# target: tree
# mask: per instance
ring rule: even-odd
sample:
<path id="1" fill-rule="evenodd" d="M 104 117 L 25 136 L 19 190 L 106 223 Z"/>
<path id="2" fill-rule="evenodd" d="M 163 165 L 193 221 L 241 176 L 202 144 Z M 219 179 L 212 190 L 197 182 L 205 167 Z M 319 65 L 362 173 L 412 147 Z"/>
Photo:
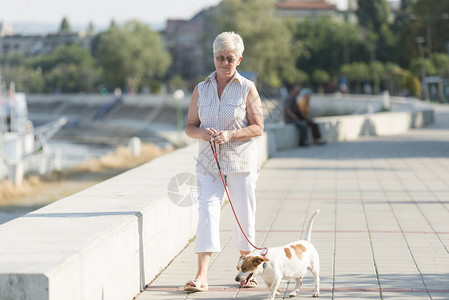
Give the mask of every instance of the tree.
<path id="1" fill-rule="evenodd" d="M 384 65 L 380 62 L 376 61 L 372 61 L 369 65 L 369 72 L 370 72 L 373 83 L 374 94 L 378 94 L 380 91 L 380 83 L 384 78 L 385 69 Z"/>
<path id="2" fill-rule="evenodd" d="M 327 71 L 331 77 L 335 77 L 340 69 L 341 65 L 350 63 L 350 61 L 367 61 L 369 58 L 369 50 L 367 46 L 364 42 L 362 33 L 357 26 L 348 22 L 344 23 L 337 23 L 328 18 L 321 18 L 317 19 L 308 19 L 299 22 L 291 23 L 289 27 L 293 34 L 296 42 L 301 42 L 303 46 L 303 50 L 297 61 L 297 66 L 309 74 L 313 74 L 314 70 L 319 69 Z"/>
<path id="3" fill-rule="evenodd" d="M 355 62 L 350 64 L 346 64 L 342 66 L 340 71 L 342 75 L 344 75 L 348 78 L 349 82 L 355 83 L 356 87 L 356 90 L 355 88 L 356 93 L 361 93 L 362 89 L 362 82 L 367 79 L 369 78 L 369 70 L 368 65 L 362 62 Z"/>
<path id="4" fill-rule="evenodd" d="M 384 67 L 385 67 L 384 85 L 386 89 L 391 93 L 389 94 L 394 94 L 400 90 L 400 81 L 401 75 L 403 71 L 398 64 L 390 62 L 387 62 Z"/>
<path id="5" fill-rule="evenodd" d="M 403 69 L 401 80 L 401 84 L 403 88 L 405 88 L 410 91 L 410 95 L 417 97 L 421 97 L 422 87 L 419 78 L 413 75 L 410 71 L 404 70 Z"/>
<path id="6" fill-rule="evenodd" d="M 96 84 L 99 79 L 100 75 L 93 58 L 89 52 L 78 45 L 74 44 L 69 46 L 65 45 L 60 47 L 51 54 L 47 55 L 33 57 L 28 59 L 28 65 L 34 70 L 40 70 L 45 81 L 44 91 L 49 92 L 68 92 L 72 93 L 87 92 L 92 92 L 96 91 Z"/>
<path id="7" fill-rule="evenodd" d="M 258 82 L 273 87 L 280 87 L 284 81 L 296 80 L 300 79 L 304 76 L 295 66 L 297 57 L 302 50 L 301 44 L 293 41 L 292 36 L 285 23 L 279 18 L 275 17 L 275 8 L 276 0 L 250 0 L 246 1 L 234 0 L 223 0 L 216 9 L 216 13 L 214 17 L 216 21 L 216 34 L 225 31 L 235 31 L 241 35 L 245 44 L 245 52 L 240 69 L 248 71 L 256 72 L 258 77 Z"/>
<path id="8" fill-rule="evenodd" d="M 393 61 L 397 61 L 401 67 L 405 68 L 409 65 L 412 58 L 419 56 L 418 48 L 416 40 L 417 37 L 423 37 L 425 40 L 424 49 L 427 57 L 431 56 L 430 49 L 433 52 L 446 52 L 448 39 L 447 34 L 449 31 L 449 2 L 436 0 L 401 0 L 401 8 L 394 22 L 393 29 L 398 40 L 395 51 L 395 55 Z"/>
<path id="9" fill-rule="evenodd" d="M 382 25 L 388 23 L 389 17 L 389 12 L 388 5 L 386 0 L 358 0 L 358 8 L 356 11 L 356 16 L 357 14 L 359 24 L 364 27 L 371 31 L 375 32 L 379 31 Z"/>
<path id="10" fill-rule="evenodd" d="M 74 44 L 72 45 L 66 45 L 62 46 L 55 50 L 52 54 L 48 55 L 44 55 L 32 57 L 29 61 L 29 64 L 35 69 L 39 67 L 45 72 L 49 71 L 59 65 L 64 64 L 73 64 L 94 67 L 94 62 L 93 58 L 89 52 L 79 46 L 79 45 Z"/>
<path id="11" fill-rule="evenodd" d="M 65 16 L 62 21 L 59 29 L 59 33 L 67 33 L 71 32 L 70 24 L 69 23 L 67 18 Z"/>
<path id="12" fill-rule="evenodd" d="M 400 9 L 397 14 L 392 27 L 393 31 L 397 37 L 395 47 L 390 56 L 392 61 L 397 62 L 401 67 L 406 68 L 409 64 L 412 57 L 420 55 L 418 53 L 417 46 L 415 40 L 416 34 L 412 26 L 410 17 L 413 15 L 413 6 L 416 0 L 401 0 L 401 4 Z M 405 48 L 408 51 L 404 51 Z"/>
<path id="13" fill-rule="evenodd" d="M 16 91 L 20 92 L 33 93 L 43 93 L 44 89 L 45 82 L 43 76 L 38 72 L 24 65 L 20 65 L 18 66 L 14 66 L 6 71 L 3 75 L 6 82 L 15 82 L 15 87 Z"/>
<path id="14" fill-rule="evenodd" d="M 387 0 L 358 0 L 358 9 L 355 11 L 358 18 L 359 25 L 369 31 L 376 36 L 376 44 L 372 46 L 375 48 L 376 59 L 383 61 L 387 61 L 390 51 L 394 46 L 395 42 L 395 38 L 389 26 L 389 10 Z"/>
<path id="15" fill-rule="evenodd" d="M 424 58 L 425 59 L 419 58 L 413 58 L 410 63 L 408 70 L 410 70 L 412 74 L 416 76 L 421 77 L 421 71 L 423 66 L 425 69 L 426 76 L 430 76 L 438 74 L 432 60 Z"/>
<path id="16" fill-rule="evenodd" d="M 449 78 L 449 55 L 448 55 L 444 53 L 434 53 L 432 57 L 432 61 L 434 66 L 436 70 L 436 74 L 440 76 L 445 78 Z"/>
<path id="17" fill-rule="evenodd" d="M 323 93 L 324 89 L 323 85 L 330 80 L 330 77 L 328 73 L 324 70 L 322 70 L 318 69 L 314 71 L 312 76 L 313 78 L 313 80 L 318 86 L 319 93 Z"/>
<path id="18" fill-rule="evenodd" d="M 53 92 L 68 93 L 90 92 L 95 91 L 95 85 L 98 75 L 96 70 L 85 65 L 78 65 L 71 63 L 67 64 L 60 64 L 45 74 L 46 88 L 45 87 L 46 92 L 55 93 Z"/>
<path id="19" fill-rule="evenodd" d="M 104 76 L 110 89 L 117 87 L 125 88 L 130 91 L 136 91 L 144 82 L 150 85 L 151 81 L 164 76 L 171 61 L 169 54 L 163 49 L 160 35 L 152 30 L 146 25 L 137 21 L 129 21 L 123 27 L 111 26 L 108 31 L 102 34 L 98 43 L 97 55 L 99 64 L 103 70 Z"/>
<path id="20" fill-rule="evenodd" d="M 428 57 L 432 57 L 430 52 L 447 52 L 447 48 L 449 27 L 449 1 L 433 0 L 417 0 L 413 7 L 412 18 L 411 22 L 416 28 L 417 34 L 426 38 L 426 44 L 428 53 Z"/>
<path id="21" fill-rule="evenodd" d="M 88 26 L 86 32 L 89 35 L 93 36 L 95 34 L 95 30 L 94 25 L 91 21 L 88 24 Z"/>

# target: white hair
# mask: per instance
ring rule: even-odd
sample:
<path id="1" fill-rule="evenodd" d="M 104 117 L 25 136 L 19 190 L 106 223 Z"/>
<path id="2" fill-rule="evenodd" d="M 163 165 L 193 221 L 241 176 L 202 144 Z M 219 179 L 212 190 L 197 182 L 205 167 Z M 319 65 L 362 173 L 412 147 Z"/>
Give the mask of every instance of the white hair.
<path id="1" fill-rule="evenodd" d="M 218 35 L 215 39 L 213 43 L 213 52 L 215 53 L 227 51 L 233 51 L 238 57 L 242 57 L 242 56 L 244 49 L 244 44 L 242 39 L 240 35 L 234 32 L 222 32 L 222 33 Z"/>

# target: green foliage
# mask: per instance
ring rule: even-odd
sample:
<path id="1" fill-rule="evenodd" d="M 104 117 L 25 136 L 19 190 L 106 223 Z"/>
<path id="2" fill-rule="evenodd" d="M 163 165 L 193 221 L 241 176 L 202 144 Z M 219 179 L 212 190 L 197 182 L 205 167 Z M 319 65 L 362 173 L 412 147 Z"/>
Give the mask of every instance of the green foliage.
<path id="1" fill-rule="evenodd" d="M 182 89 L 186 88 L 186 83 L 182 77 L 181 75 L 177 74 L 173 76 L 172 77 L 170 80 L 170 86 L 173 91 L 178 89 Z"/>
<path id="2" fill-rule="evenodd" d="M 342 64 L 355 60 L 361 61 L 369 59 L 369 52 L 363 41 L 363 37 L 357 26 L 348 22 L 342 23 L 337 23 L 328 18 L 322 18 L 318 19 L 309 19 L 299 22 L 290 22 L 290 29 L 294 35 L 294 39 L 302 42 L 304 50 L 300 53 L 301 55 L 297 61 L 297 66 L 311 75 L 315 69 L 319 69 L 326 70 L 332 76 L 336 74 Z"/>
<path id="3" fill-rule="evenodd" d="M 297 84 L 301 84 L 300 85 L 308 82 L 309 81 L 309 77 L 307 73 L 301 70 L 297 69 L 296 69 L 292 72 L 291 76 L 286 76 L 283 81 L 291 85 Z"/>
<path id="4" fill-rule="evenodd" d="M 150 84 L 154 78 L 162 78 L 165 74 L 171 61 L 169 54 L 163 49 L 161 39 L 158 33 L 154 32 L 146 25 L 137 21 L 129 21 L 123 27 L 111 26 L 108 31 L 103 33 L 98 43 L 97 55 L 99 64 L 103 70 L 105 79 L 107 84 L 110 89 L 117 87 L 123 87 L 129 90 L 136 91 L 143 84 Z"/>
<path id="5" fill-rule="evenodd" d="M 22 66 L 26 64 L 26 59 L 23 55 L 14 53 L 13 53 L 6 56 L 0 56 L 0 63 L 2 66 L 7 64 L 8 65 L 12 67 L 18 66 Z"/>
<path id="6" fill-rule="evenodd" d="M 380 30 L 380 35 L 385 43 L 385 46 L 389 47 L 393 47 L 394 46 L 396 42 L 396 38 L 393 33 L 389 26 L 385 23 L 381 25 Z"/>
<path id="7" fill-rule="evenodd" d="M 20 66 L 15 66 L 10 69 L 5 75 L 5 81 L 8 82 L 14 81 L 15 85 L 16 91 L 25 92 L 41 93 L 44 91 L 45 81 L 43 77 L 40 73 L 22 65 Z"/>
<path id="8" fill-rule="evenodd" d="M 67 33 L 71 32 L 70 24 L 69 23 L 66 17 L 65 16 L 61 22 L 59 30 L 60 33 Z"/>
<path id="9" fill-rule="evenodd" d="M 285 23 L 279 18 L 275 17 L 275 0 L 250 0 L 246 1 L 234 0 L 223 0 L 218 7 L 215 17 L 216 19 L 216 34 L 225 31 L 234 31 L 239 33 L 243 38 L 245 45 L 245 50 L 240 69 L 248 71 L 253 71 L 257 73 L 259 83 L 266 84 L 273 87 L 278 87 L 285 81 L 301 78 L 303 75 L 295 68 L 296 58 L 301 51 L 301 44 L 293 41 L 292 36 Z"/>
<path id="10" fill-rule="evenodd" d="M 150 88 L 152 93 L 155 94 L 160 94 L 162 90 L 162 83 L 160 81 L 156 80 L 152 80 L 150 83 Z"/>
<path id="11" fill-rule="evenodd" d="M 69 46 L 68 45 L 62 46 L 54 51 L 52 54 L 48 55 L 37 56 L 30 59 L 30 63 L 33 68 L 41 67 L 44 72 L 50 71 L 57 66 L 63 64 L 72 64 L 84 66 L 94 66 L 94 61 L 90 53 L 78 45 L 74 44 Z"/>
<path id="12" fill-rule="evenodd" d="M 318 69 L 314 71 L 313 72 L 312 77 L 314 82 L 318 85 L 318 87 L 319 93 L 323 93 L 324 89 L 323 85 L 328 82 L 329 82 L 330 78 L 329 73 L 324 70 Z"/>
<path id="13" fill-rule="evenodd" d="M 371 79 L 375 79 L 375 77 L 376 75 L 378 80 L 383 80 L 384 78 L 385 68 L 384 64 L 378 61 L 372 61 L 374 62 L 370 62 L 368 68 L 369 66 L 369 74 Z"/>
<path id="14" fill-rule="evenodd" d="M 443 53 L 434 53 L 432 57 L 432 62 L 435 68 L 435 73 L 440 76 L 444 77 L 449 78 L 449 57 L 447 54 Z"/>
<path id="15" fill-rule="evenodd" d="M 393 94 L 400 91 L 400 83 L 401 75 L 403 71 L 398 64 L 390 62 L 387 62 L 384 66 L 384 70 L 385 74 L 384 79 L 384 88 L 388 90 Z"/>
<path id="16" fill-rule="evenodd" d="M 372 51 L 374 51 L 376 59 L 383 61 L 387 61 L 389 58 L 391 49 L 393 49 L 395 42 L 395 38 L 390 28 L 389 23 L 390 16 L 389 15 L 389 10 L 387 0 L 358 0 L 358 8 L 356 12 L 360 26 L 369 31 L 372 38 L 368 39 L 371 47 L 373 47 Z"/>
<path id="17" fill-rule="evenodd" d="M 422 91 L 422 87 L 419 78 L 413 75 L 411 72 L 404 70 L 402 73 L 401 81 L 402 87 L 407 89 L 410 91 L 411 95 L 416 97 L 420 97 Z"/>
<path id="18" fill-rule="evenodd" d="M 320 84 L 323 83 L 324 83 L 330 80 L 330 77 L 328 73 L 324 70 L 323 70 L 318 69 L 314 71 L 312 77 L 315 82 Z"/>
<path id="19" fill-rule="evenodd" d="M 60 92 L 65 93 L 82 92 L 82 91 L 86 92 L 95 90 L 95 82 L 97 75 L 95 71 L 87 66 L 78 65 L 71 63 L 67 64 L 59 64 L 45 75 L 47 83 L 47 88 L 46 92 Z"/>
<path id="20" fill-rule="evenodd" d="M 341 74 L 346 76 L 348 79 L 350 83 L 355 83 L 356 85 L 356 93 L 360 93 L 362 89 L 361 88 L 362 81 L 370 78 L 370 74 L 368 65 L 366 63 L 362 62 L 355 62 L 350 64 L 346 64 L 342 66 L 340 72 Z"/>
<path id="21" fill-rule="evenodd" d="M 33 93 L 40 93 L 45 92 L 49 93 L 58 92 L 76 93 L 81 92 L 92 92 L 96 91 L 96 84 L 99 80 L 100 76 L 100 72 L 95 68 L 94 60 L 89 52 L 77 45 L 61 46 L 53 54 L 30 57 L 25 57 L 18 55 L 11 55 L 3 59 L 3 63 L 7 61 L 11 68 L 4 71 L 5 81 L 14 81 L 16 84 L 16 90 Z"/>
<path id="22" fill-rule="evenodd" d="M 382 25 L 388 23 L 389 19 L 389 12 L 388 5 L 386 0 L 358 0 L 358 8 L 356 12 L 360 25 L 372 31 L 377 32 L 380 30 Z"/>
<path id="23" fill-rule="evenodd" d="M 343 65 L 341 68 L 341 73 L 345 75 L 350 81 L 360 81 L 366 79 L 370 77 L 369 69 L 367 64 L 363 62 L 354 62 L 354 63 Z"/>
<path id="24" fill-rule="evenodd" d="M 416 42 L 416 37 L 423 37 L 426 41 L 424 45 L 424 55 L 430 58 L 430 53 L 429 44 L 432 44 L 432 53 L 447 52 L 447 47 L 449 27 L 449 1 L 431 0 L 401 0 L 402 8 L 395 20 L 393 30 L 397 38 L 397 42 L 395 47 L 392 52 L 394 53 L 394 60 L 398 62 L 403 67 L 408 67 L 412 59 L 419 56 L 418 46 Z"/>
<path id="25" fill-rule="evenodd" d="M 436 75 L 436 69 L 432 61 L 433 60 L 427 59 L 415 58 L 411 60 L 411 61 L 408 69 L 416 76 L 421 77 L 422 67 L 424 67 L 425 72 L 427 76 Z"/>
<path id="26" fill-rule="evenodd" d="M 94 35 L 95 31 L 94 24 L 91 22 L 89 22 L 88 25 L 86 32 L 89 35 Z"/>
<path id="27" fill-rule="evenodd" d="M 376 61 L 371 61 L 369 65 L 370 78 L 372 79 L 374 86 L 374 93 L 377 94 L 380 92 L 380 83 L 384 78 L 385 72 L 385 68 L 383 63 Z"/>
<path id="28" fill-rule="evenodd" d="M 413 7 L 413 18 L 410 22 L 410 25 L 414 27 L 416 34 L 427 38 L 427 29 L 430 29 L 431 36 L 432 52 L 447 52 L 447 47 L 449 27 L 449 1 L 433 0 L 417 0 Z M 426 41 L 427 45 L 430 41 Z"/>

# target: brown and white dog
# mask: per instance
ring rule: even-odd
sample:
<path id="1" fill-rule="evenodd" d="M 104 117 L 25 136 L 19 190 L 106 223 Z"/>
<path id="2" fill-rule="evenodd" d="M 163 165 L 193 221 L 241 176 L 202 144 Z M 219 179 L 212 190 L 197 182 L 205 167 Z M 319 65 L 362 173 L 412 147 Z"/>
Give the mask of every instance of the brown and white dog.
<path id="1" fill-rule="evenodd" d="M 242 287 L 249 281 L 251 277 L 260 275 L 265 282 L 269 290 L 269 294 L 268 299 L 273 299 L 278 292 L 278 288 L 282 280 L 295 279 L 296 285 L 294 289 L 288 296 L 295 297 L 298 293 L 301 286 L 304 275 L 310 270 L 314 278 L 314 289 L 312 297 L 319 297 L 319 272 L 320 266 L 318 253 L 311 242 L 311 233 L 313 221 L 320 211 L 316 210 L 309 222 L 305 235 L 302 239 L 281 247 L 275 247 L 262 250 L 253 250 L 250 254 L 240 257 L 237 267 L 238 273 L 235 279 Z"/>

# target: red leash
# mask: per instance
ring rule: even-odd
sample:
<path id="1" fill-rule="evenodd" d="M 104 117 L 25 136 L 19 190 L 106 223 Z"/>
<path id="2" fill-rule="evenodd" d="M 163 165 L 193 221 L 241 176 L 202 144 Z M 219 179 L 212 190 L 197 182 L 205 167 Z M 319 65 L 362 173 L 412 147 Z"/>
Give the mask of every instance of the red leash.
<path id="1" fill-rule="evenodd" d="M 260 248 L 254 245 L 249 239 L 245 233 L 239 221 L 230 197 L 226 183 L 223 175 L 221 169 L 219 162 L 216 146 L 215 142 L 212 143 L 213 139 L 213 137 L 209 142 L 214 157 L 217 164 L 218 169 L 228 198 L 235 218 L 238 224 L 241 231 L 245 238 L 252 247 L 258 250 L 266 250 L 265 254 L 261 256 L 266 256 L 268 252 L 268 248 L 264 247 L 265 248 Z"/>

